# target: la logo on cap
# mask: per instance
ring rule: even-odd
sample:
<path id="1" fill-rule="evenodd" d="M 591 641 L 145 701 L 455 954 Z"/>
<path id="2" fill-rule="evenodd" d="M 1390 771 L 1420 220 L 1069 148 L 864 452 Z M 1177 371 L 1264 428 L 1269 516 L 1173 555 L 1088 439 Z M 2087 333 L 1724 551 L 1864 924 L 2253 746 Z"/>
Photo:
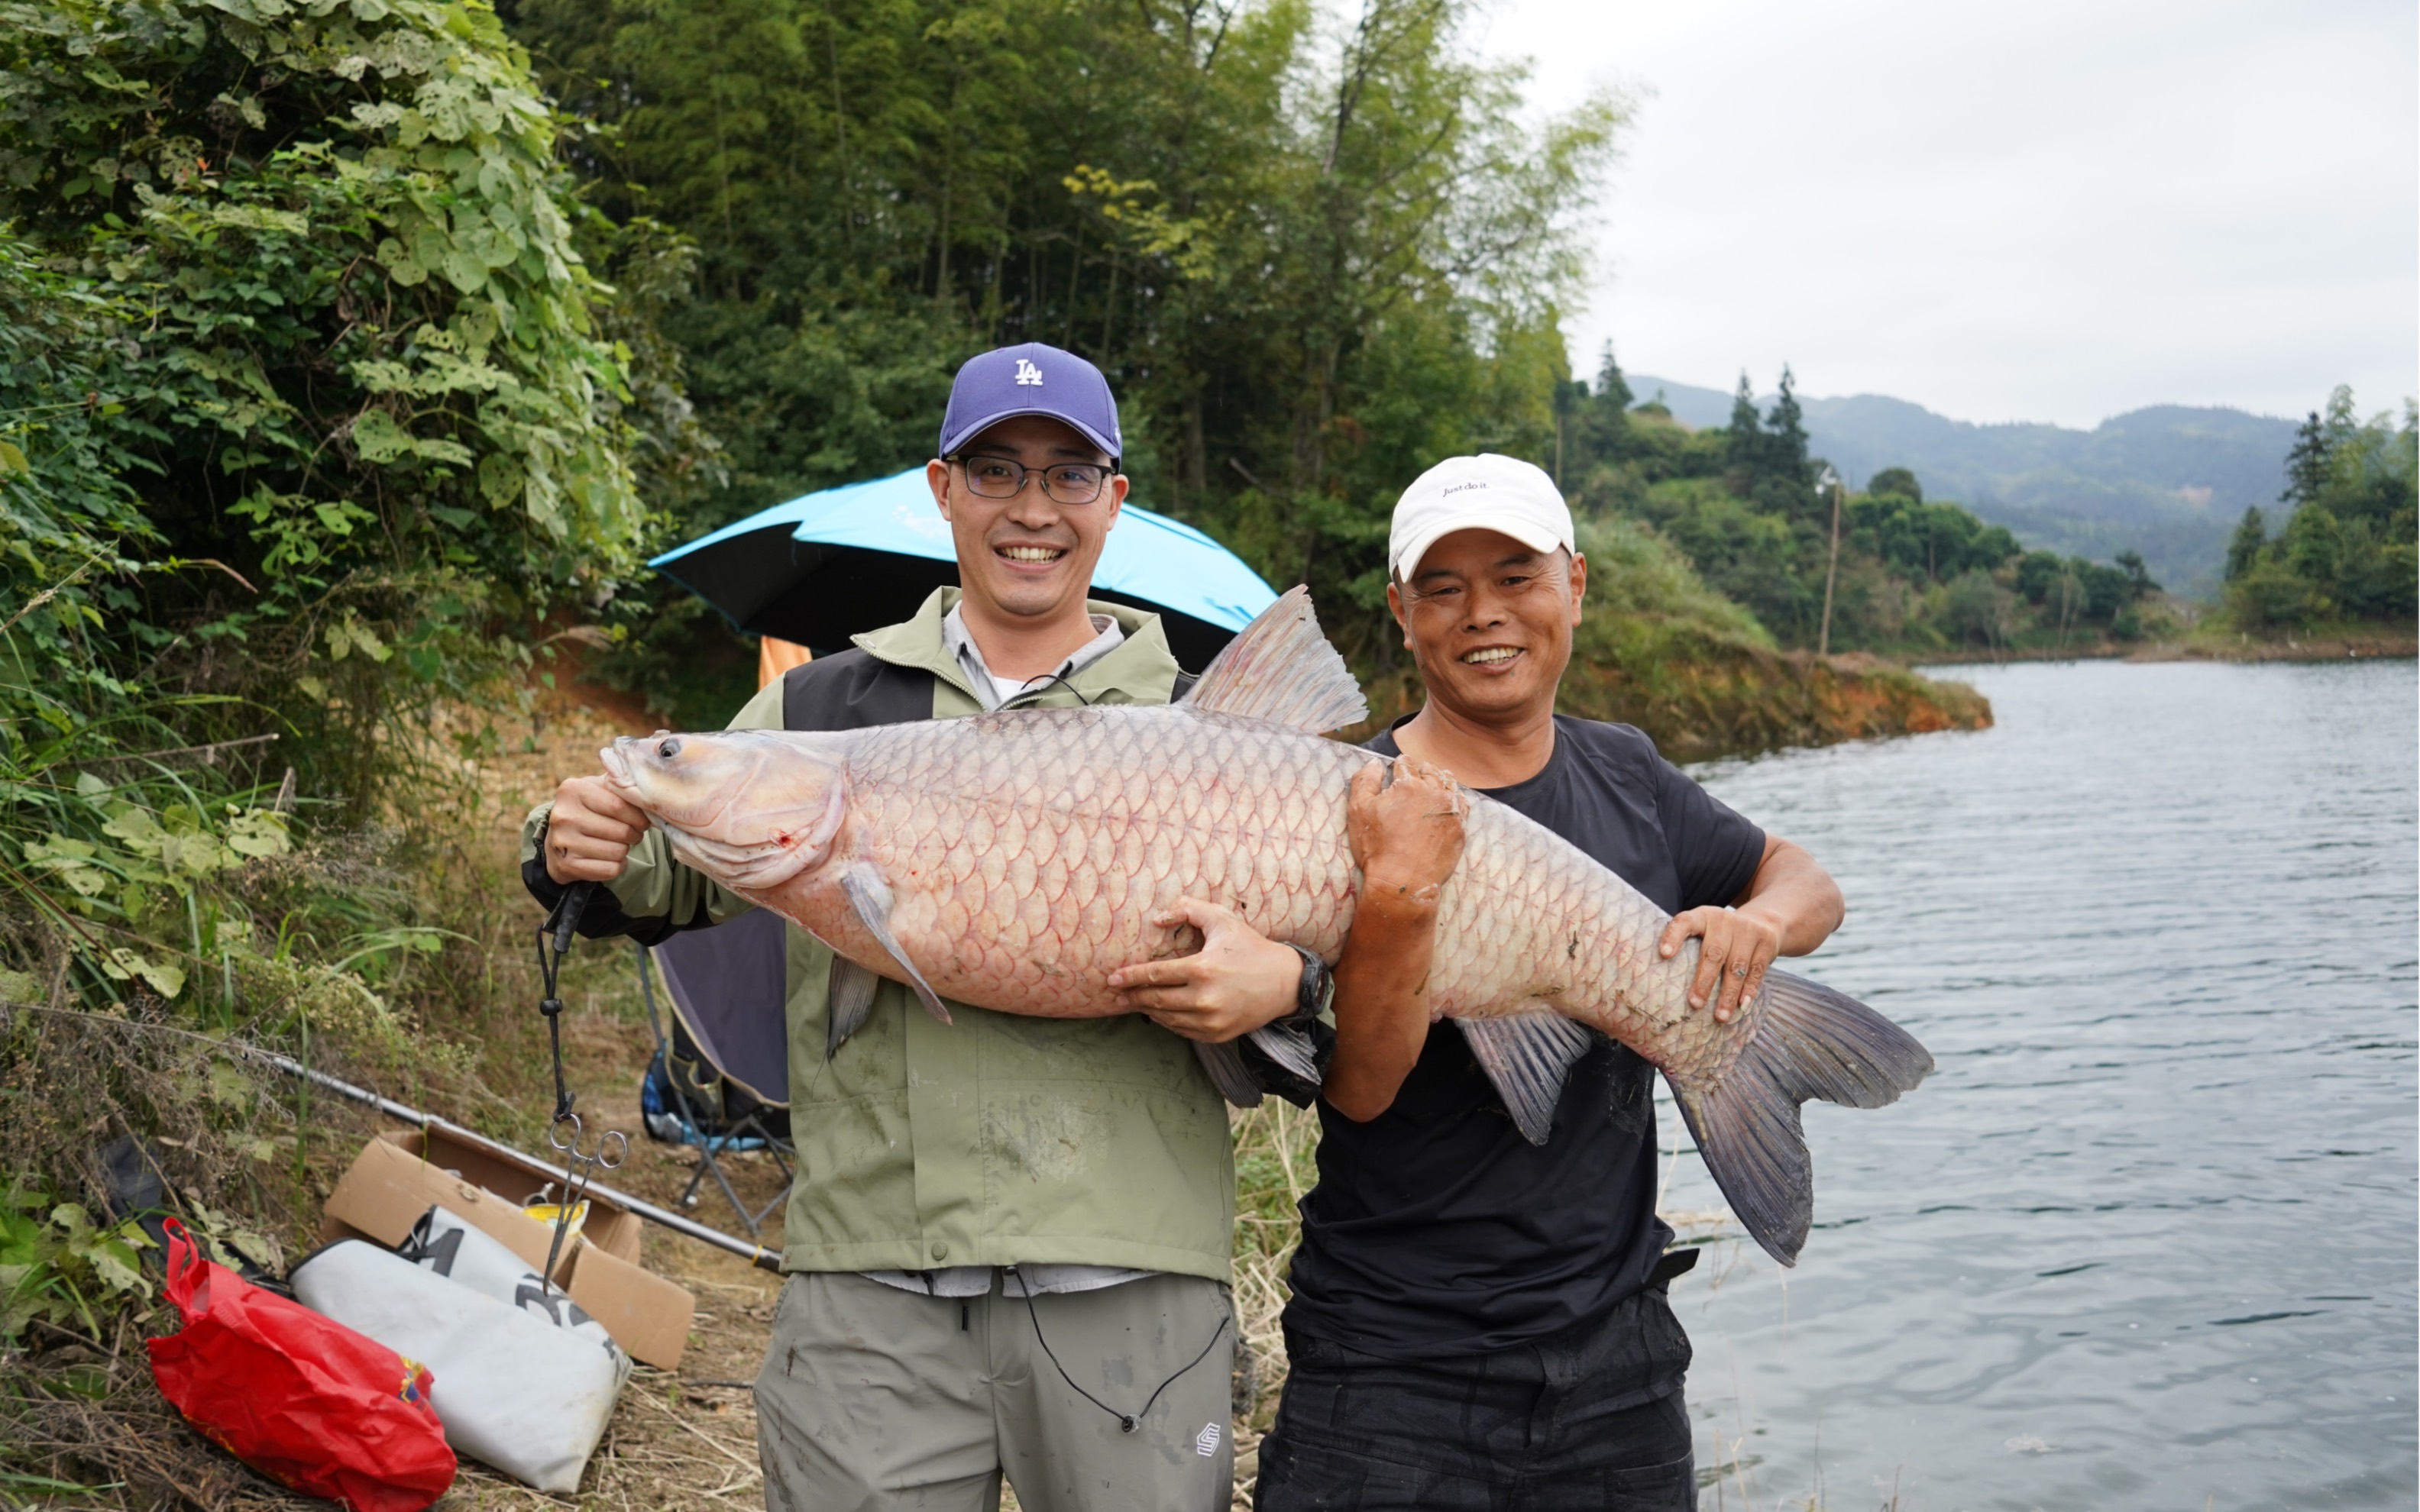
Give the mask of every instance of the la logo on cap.
<path id="1" fill-rule="evenodd" d="M 1039 370 L 1030 359 L 1019 358 L 1016 363 L 1015 381 L 1018 386 L 1042 386 L 1043 378 Z"/>

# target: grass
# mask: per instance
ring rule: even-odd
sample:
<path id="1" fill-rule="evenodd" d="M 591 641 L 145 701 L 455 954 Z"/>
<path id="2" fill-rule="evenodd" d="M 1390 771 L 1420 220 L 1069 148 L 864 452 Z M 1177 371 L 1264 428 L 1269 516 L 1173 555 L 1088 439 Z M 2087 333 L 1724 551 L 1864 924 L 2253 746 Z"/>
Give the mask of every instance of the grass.
<path id="1" fill-rule="evenodd" d="M 1233 1255 L 1233 1277 L 1240 1343 L 1236 1400 L 1239 1495 L 1249 1484 L 1259 1441 L 1272 1424 L 1285 1374 L 1285 1356 L 1280 1317 L 1288 1294 L 1282 1278 L 1299 1238 L 1298 1203 L 1316 1181 L 1317 1115 L 1271 1098 L 1253 1110 L 1230 1110 L 1235 1143 L 1237 1191 Z"/>

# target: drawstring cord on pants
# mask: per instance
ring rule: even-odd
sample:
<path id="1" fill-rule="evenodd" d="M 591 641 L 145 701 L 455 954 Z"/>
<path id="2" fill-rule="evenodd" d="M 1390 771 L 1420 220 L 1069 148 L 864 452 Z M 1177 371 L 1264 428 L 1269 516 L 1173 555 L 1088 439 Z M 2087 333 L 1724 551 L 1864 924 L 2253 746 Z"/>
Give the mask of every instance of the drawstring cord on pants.
<path id="1" fill-rule="evenodd" d="M 1128 1414 L 1110 1407 L 1073 1380 L 1049 1345 L 1040 1327 L 1033 1303 L 1033 1290 L 1019 1276 L 1019 1286 L 1037 1341 L 1053 1365 L 1070 1388 L 1118 1421 L 1122 1432 L 1130 1434 L 1136 1431 L 1141 1417 L 1146 1416 L 1168 1387 L 1203 1360 L 1226 1331 L 1230 1319 L 1222 1316 L 1212 1336 L 1195 1357 L 1161 1381 L 1138 1413 Z M 1004 1267 L 1008 1273 L 1016 1274 L 1016 1267 Z"/>

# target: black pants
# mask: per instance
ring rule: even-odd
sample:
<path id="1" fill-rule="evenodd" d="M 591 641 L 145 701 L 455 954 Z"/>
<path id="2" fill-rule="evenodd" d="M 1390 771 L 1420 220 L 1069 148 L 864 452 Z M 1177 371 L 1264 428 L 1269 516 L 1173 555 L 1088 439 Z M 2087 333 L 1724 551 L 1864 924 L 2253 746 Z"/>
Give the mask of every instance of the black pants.
<path id="1" fill-rule="evenodd" d="M 1261 1446 L 1254 1506 L 1260 1512 L 1347 1509 L 1351 1512 L 1693 1512 L 1697 1503 L 1691 1435 L 1680 1388 L 1691 1350 L 1659 1284 L 1634 1295 L 1604 1318 L 1543 1341 L 1489 1354 L 1405 1365 L 1288 1330 L 1289 1373 L 1274 1427 Z"/>

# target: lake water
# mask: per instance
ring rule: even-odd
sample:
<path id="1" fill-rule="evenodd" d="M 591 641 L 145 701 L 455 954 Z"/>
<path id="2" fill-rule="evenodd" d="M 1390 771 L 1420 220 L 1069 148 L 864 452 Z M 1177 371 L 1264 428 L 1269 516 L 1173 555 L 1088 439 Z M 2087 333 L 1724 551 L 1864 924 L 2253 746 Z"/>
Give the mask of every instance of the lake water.
<path id="1" fill-rule="evenodd" d="M 1908 1026 L 1936 1055 L 1937 1073 L 1898 1106 L 1871 1113 L 1807 1106 L 1817 1174 L 1816 1227 L 1788 1278 L 1748 1243 L 1720 1243 L 1673 1294 L 1698 1350 L 1689 1383 L 1707 1508 L 1789 1507 L 1939 1509 L 2412 1507 L 2420 1494 L 2415 1412 L 2416 1262 L 2415 942 L 2420 936 L 2415 822 L 2415 667 L 2407 661 L 2311 666 L 2070 664 L 1955 669 L 1993 702 L 1995 729 L 1711 764 L 1696 774 L 1738 810 L 1808 847 L 1838 877 L 1851 903 L 1848 926 L 1803 967 Z M 1669 1208 L 1720 1206 L 1692 1152 L 1677 1160 Z M 1686 1144 L 1667 1103 L 1664 1137 Z"/>

